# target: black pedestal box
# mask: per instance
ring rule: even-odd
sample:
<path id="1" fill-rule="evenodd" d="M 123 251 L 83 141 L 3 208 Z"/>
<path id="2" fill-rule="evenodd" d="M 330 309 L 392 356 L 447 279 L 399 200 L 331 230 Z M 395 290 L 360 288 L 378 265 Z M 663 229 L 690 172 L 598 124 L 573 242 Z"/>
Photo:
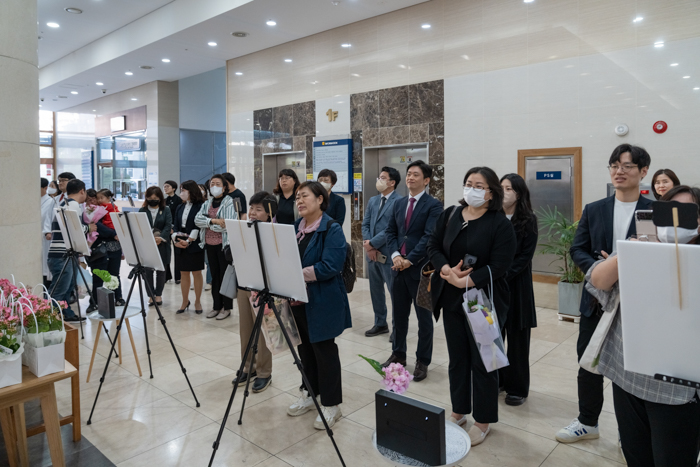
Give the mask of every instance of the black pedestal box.
<path id="1" fill-rule="evenodd" d="M 97 303 L 99 314 L 104 318 L 115 318 L 115 297 L 114 292 L 110 290 L 100 286 L 97 290 Z"/>

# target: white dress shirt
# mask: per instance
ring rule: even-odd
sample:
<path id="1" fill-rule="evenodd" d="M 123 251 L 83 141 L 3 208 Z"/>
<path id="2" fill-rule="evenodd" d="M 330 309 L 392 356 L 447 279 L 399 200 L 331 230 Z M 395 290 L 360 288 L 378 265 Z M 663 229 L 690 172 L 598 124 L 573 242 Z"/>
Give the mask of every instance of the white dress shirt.
<path id="1" fill-rule="evenodd" d="M 410 200 L 415 198 L 415 202 L 413 203 L 413 207 L 414 211 L 416 206 L 420 199 L 424 194 L 425 190 L 415 196 L 409 195 L 408 201 L 406 209 L 406 216 L 411 205 Z M 400 252 L 399 251 L 395 251 L 391 256 L 392 260 L 397 256 L 401 256 Z"/>

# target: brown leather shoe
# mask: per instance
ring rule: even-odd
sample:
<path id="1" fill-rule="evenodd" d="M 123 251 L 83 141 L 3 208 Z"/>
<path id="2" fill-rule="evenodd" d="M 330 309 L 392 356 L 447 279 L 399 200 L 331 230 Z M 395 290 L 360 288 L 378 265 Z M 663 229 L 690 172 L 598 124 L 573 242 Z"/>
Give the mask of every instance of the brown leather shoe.
<path id="1" fill-rule="evenodd" d="M 413 374 L 414 378 L 413 381 L 418 382 L 423 381 L 421 380 L 427 379 L 426 378 L 428 374 L 428 367 L 419 361 L 416 361 L 415 369 Z"/>
<path id="2" fill-rule="evenodd" d="M 406 364 L 406 360 L 405 359 L 403 360 L 399 359 L 396 355 L 392 354 L 388 360 L 382 364 L 382 368 L 388 367 L 390 364 L 394 363 L 398 363 L 404 366 L 405 368 Z"/>

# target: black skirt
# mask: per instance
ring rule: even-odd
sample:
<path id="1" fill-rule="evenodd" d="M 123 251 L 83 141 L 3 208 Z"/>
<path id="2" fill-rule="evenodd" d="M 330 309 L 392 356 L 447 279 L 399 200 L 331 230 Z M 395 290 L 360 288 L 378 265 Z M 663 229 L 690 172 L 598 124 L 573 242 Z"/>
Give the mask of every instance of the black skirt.
<path id="1" fill-rule="evenodd" d="M 177 269 L 183 272 L 200 271 L 204 269 L 205 262 L 204 259 L 205 254 L 203 250 L 197 251 L 196 252 L 184 251 L 178 248 L 175 248 L 175 264 Z"/>

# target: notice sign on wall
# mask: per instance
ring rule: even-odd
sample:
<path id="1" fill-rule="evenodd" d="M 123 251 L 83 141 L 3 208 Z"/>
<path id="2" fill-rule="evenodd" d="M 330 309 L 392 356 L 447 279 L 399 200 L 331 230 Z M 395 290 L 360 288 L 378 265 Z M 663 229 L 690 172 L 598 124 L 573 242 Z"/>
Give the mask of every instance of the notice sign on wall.
<path id="1" fill-rule="evenodd" d="M 314 141 L 313 146 L 313 173 L 314 179 L 318 179 L 318 174 L 321 170 L 326 169 L 333 170 L 336 174 L 338 179 L 333 191 L 338 194 L 350 194 L 352 190 L 352 141 L 349 137 L 342 139 L 334 139 Z"/>

